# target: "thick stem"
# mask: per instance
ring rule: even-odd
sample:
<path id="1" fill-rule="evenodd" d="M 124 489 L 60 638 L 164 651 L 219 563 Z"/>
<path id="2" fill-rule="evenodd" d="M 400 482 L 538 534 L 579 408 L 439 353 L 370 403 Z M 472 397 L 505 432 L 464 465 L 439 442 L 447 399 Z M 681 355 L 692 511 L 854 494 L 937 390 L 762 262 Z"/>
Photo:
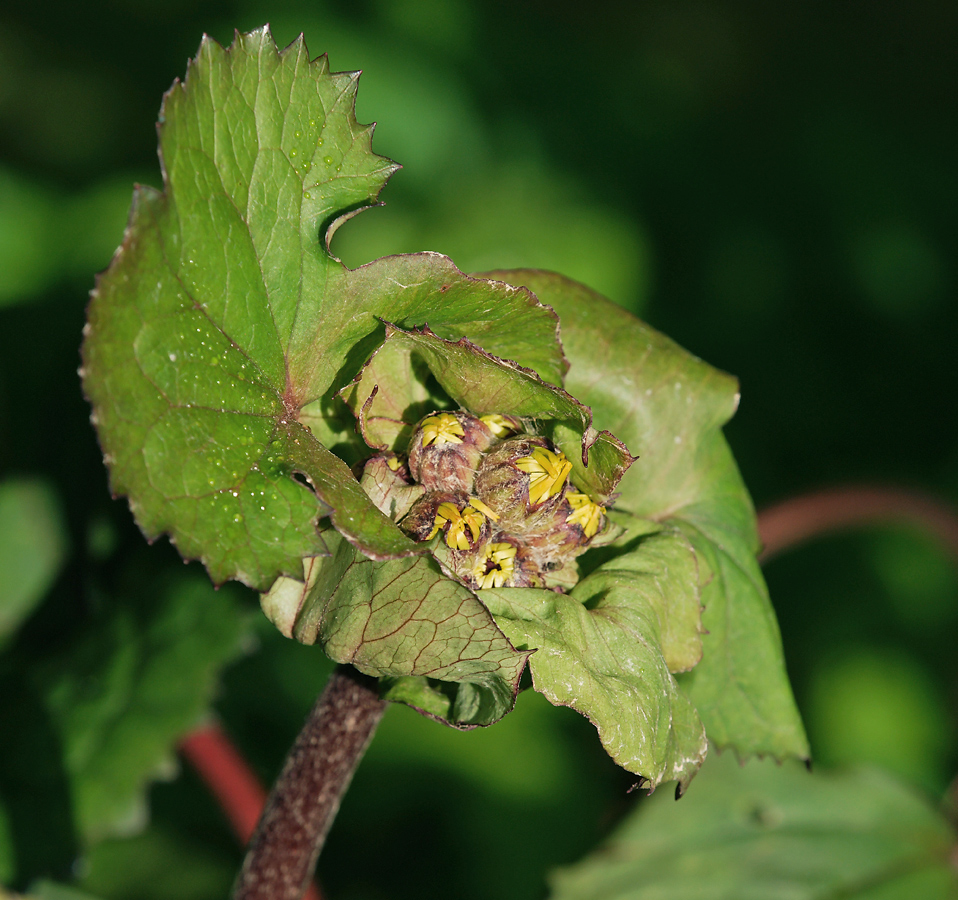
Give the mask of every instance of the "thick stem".
<path id="1" fill-rule="evenodd" d="M 760 558 L 763 563 L 779 553 L 814 537 L 830 532 L 875 522 L 911 522 L 936 536 L 948 550 L 958 557 L 958 515 L 951 507 L 921 492 L 904 489 L 875 486 L 862 486 L 827 489 L 791 499 L 761 511 L 758 518 L 760 535 L 764 548 Z"/>
<path id="2" fill-rule="evenodd" d="M 385 709 L 385 703 L 379 698 L 375 680 L 359 673 L 350 666 L 338 666 L 310 713 L 289 754 L 283 769 L 271 793 L 250 844 L 233 893 L 233 900 L 301 900 L 312 874 L 316 860 L 344 793 Z"/>
<path id="3" fill-rule="evenodd" d="M 253 771 L 225 732 L 216 724 L 197 729 L 186 736 L 179 747 L 180 751 L 207 786 L 218 802 L 243 847 L 248 844 L 265 806 L 267 795 Z M 310 883 L 303 900 L 321 900 L 321 895 L 315 883 Z"/>

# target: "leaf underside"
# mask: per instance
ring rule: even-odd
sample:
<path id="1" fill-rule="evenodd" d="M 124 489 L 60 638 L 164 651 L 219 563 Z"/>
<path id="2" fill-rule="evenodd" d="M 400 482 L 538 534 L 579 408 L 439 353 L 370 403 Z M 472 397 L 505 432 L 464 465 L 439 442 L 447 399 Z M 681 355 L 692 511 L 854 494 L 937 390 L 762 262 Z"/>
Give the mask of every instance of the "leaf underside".
<path id="1" fill-rule="evenodd" d="M 332 660 L 353 665 L 365 673 L 390 679 L 393 699 L 402 699 L 453 725 L 467 726 L 492 724 L 512 708 L 528 652 L 517 652 L 473 593 L 442 573 L 434 559 L 424 556 L 376 562 L 360 553 L 333 531 L 326 538 L 333 551 L 332 556 L 308 561 L 306 584 L 283 578 L 262 599 L 263 610 L 286 635 L 307 644 L 320 643 Z M 456 687 L 439 696 L 427 686 L 430 680 L 455 682 Z"/>

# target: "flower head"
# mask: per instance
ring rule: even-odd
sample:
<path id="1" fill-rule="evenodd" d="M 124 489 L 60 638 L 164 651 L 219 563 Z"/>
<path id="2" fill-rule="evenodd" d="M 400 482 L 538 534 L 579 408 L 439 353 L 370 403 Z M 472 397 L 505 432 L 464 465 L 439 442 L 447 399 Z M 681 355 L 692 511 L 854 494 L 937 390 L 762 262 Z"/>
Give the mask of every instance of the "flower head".
<path id="1" fill-rule="evenodd" d="M 545 447 L 537 446 L 532 448 L 531 455 L 518 459 L 515 463 L 516 467 L 529 475 L 529 503 L 535 506 L 561 492 L 568 476 L 573 466 L 561 451 L 552 451 Z"/>
<path id="2" fill-rule="evenodd" d="M 462 411 L 450 412 L 436 412 L 423 419 L 413 433 L 409 446 L 409 470 L 413 478 L 429 490 L 451 490 L 471 492 L 475 472 L 484 452 L 495 438 L 487 426 L 476 417 Z"/>
<path id="3" fill-rule="evenodd" d="M 513 416 L 495 414 L 478 417 L 464 410 L 433 412 L 418 423 L 409 442 L 408 478 L 425 493 L 414 502 L 409 494 L 407 513 L 400 521 L 401 528 L 418 542 L 442 537 L 432 549 L 447 572 L 471 589 L 543 587 L 564 591 L 579 580 L 575 559 L 587 548 L 604 523 L 605 509 L 570 485 L 572 464 L 548 437 L 524 431 L 532 424 Z"/>
<path id="4" fill-rule="evenodd" d="M 472 571 L 472 575 L 479 589 L 500 588 L 506 586 L 515 571 L 517 548 L 508 542 L 496 542 L 487 545 L 484 553 L 477 561 Z"/>
<path id="5" fill-rule="evenodd" d="M 599 530 L 604 512 L 604 508 L 594 502 L 585 493 L 570 492 L 565 496 L 574 511 L 566 518 L 567 523 L 576 524 L 582 527 L 584 533 L 587 538 L 593 537 Z"/>
<path id="6" fill-rule="evenodd" d="M 455 415 L 448 413 L 441 413 L 427 417 L 422 423 L 422 447 L 427 447 L 433 444 L 443 445 L 447 443 L 460 444 L 465 433 L 463 427 Z"/>
<path id="7" fill-rule="evenodd" d="M 432 539 L 441 529 L 446 528 L 446 543 L 451 549 L 466 551 L 473 549 L 480 539 L 485 518 L 483 513 L 471 505 L 464 506 L 461 510 L 452 502 L 443 502 L 437 507 L 433 528 L 428 537 Z"/>

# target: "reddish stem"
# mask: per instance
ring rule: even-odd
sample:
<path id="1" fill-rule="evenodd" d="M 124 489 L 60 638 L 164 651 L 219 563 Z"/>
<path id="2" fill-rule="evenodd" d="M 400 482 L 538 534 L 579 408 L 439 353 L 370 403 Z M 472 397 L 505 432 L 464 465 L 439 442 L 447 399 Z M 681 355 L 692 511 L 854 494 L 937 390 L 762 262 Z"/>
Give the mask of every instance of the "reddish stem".
<path id="1" fill-rule="evenodd" d="M 958 558 L 958 514 L 949 506 L 924 493 L 905 489 L 876 486 L 860 486 L 827 489 L 794 498 L 764 509 L 758 516 L 759 532 L 764 548 L 759 558 L 763 563 L 781 552 L 819 535 L 870 523 L 891 522 L 912 522 L 935 536 Z"/>
<path id="2" fill-rule="evenodd" d="M 223 810 L 234 832 L 243 846 L 248 843 L 264 807 L 267 795 L 255 774 L 227 735 L 215 724 L 192 731 L 181 743 L 180 751 L 205 783 Z M 321 895 L 315 885 L 309 884 L 304 900 L 321 900 Z"/>

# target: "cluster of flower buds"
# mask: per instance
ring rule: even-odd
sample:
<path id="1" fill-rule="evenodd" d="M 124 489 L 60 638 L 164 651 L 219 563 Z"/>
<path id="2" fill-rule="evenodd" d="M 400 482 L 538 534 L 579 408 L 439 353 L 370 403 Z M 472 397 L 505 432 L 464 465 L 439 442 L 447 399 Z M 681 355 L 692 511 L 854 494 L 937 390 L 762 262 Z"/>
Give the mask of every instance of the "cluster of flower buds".
<path id="1" fill-rule="evenodd" d="M 607 526 L 604 507 L 574 487 L 570 480 L 572 464 L 546 437 L 528 433 L 528 423 L 515 417 L 502 415 L 475 416 L 464 411 L 434 412 L 419 422 L 411 439 L 405 464 L 395 456 L 375 457 L 366 464 L 365 484 L 372 497 L 385 496 L 379 507 L 394 517 L 415 541 L 429 541 L 440 536 L 438 558 L 454 576 L 473 589 L 509 587 L 542 587 L 563 590 L 573 585 L 578 577 L 575 560 Z M 394 491 L 381 476 L 388 465 L 388 477 L 409 501 L 397 504 Z"/>

